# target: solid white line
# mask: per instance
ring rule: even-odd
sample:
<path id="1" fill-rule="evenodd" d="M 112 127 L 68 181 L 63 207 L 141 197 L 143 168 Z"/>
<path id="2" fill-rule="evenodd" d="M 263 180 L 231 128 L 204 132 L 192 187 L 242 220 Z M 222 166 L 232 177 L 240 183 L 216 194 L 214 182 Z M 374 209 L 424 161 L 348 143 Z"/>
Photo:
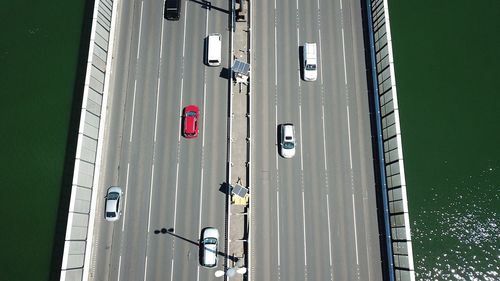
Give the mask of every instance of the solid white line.
<path id="1" fill-rule="evenodd" d="M 303 171 L 303 161 L 302 138 L 302 126 L 301 109 L 301 105 L 299 105 L 299 118 L 300 134 L 300 153 L 301 167 L 301 171 Z"/>
<path id="2" fill-rule="evenodd" d="M 324 161 L 325 173 L 327 170 L 327 159 L 326 142 L 326 129 L 325 125 L 324 108 L 324 104 L 322 104 L 322 121 L 323 139 L 324 157 Z"/>
<path id="3" fill-rule="evenodd" d="M 275 87 L 275 133 L 276 135 L 275 139 L 277 139 L 278 129 L 278 115 L 277 96 L 277 91 Z M 279 142 L 276 144 L 275 157 L 275 165 L 277 172 L 278 170 L 278 156 L 280 147 L 280 143 Z"/>
<path id="4" fill-rule="evenodd" d="M 136 88 L 137 80 L 135 80 L 134 85 L 133 102 L 133 104 L 131 116 L 131 122 L 130 135 L 129 142 L 132 142 L 133 131 L 134 123 L 134 118 L 135 106 L 136 92 Z"/>
<path id="5" fill-rule="evenodd" d="M 202 130 L 202 150 L 203 151 L 205 143 L 204 132 L 205 132 L 204 128 L 206 123 L 205 122 L 206 117 L 205 119 L 206 113 L 205 115 L 206 105 L 206 82 L 204 83 L 203 98 L 203 109 L 202 113 L 201 113 L 203 117 L 202 120 L 203 123 L 202 123 L 204 127 L 200 129 Z"/>
<path id="6" fill-rule="evenodd" d="M 347 106 L 347 114 L 348 132 L 349 148 L 350 164 L 350 168 L 352 171 L 352 152 L 351 135 L 350 119 L 349 116 L 349 106 Z"/>
<path id="7" fill-rule="evenodd" d="M 355 207 L 355 203 L 354 194 L 352 194 L 353 210 L 354 229 L 355 239 L 356 258 L 357 265 L 359 265 L 358 250 L 357 235 L 356 218 Z"/>
<path id="8" fill-rule="evenodd" d="M 179 120 L 178 125 L 178 133 L 181 129 L 181 122 L 182 122 L 180 117 L 182 113 L 183 88 L 184 81 L 183 77 L 184 65 L 185 43 L 186 33 L 186 20 L 188 17 L 188 10 L 186 6 L 186 10 L 186 14 L 184 18 L 184 24 L 183 47 L 183 52 L 182 50 L 183 56 L 182 63 L 181 84 L 180 99 L 178 115 Z M 179 167 L 180 163 L 179 159 L 180 155 L 180 148 L 181 134 L 177 134 L 178 136 L 177 158 L 176 171 L 175 191 L 174 208 L 174 215 L 173 226 L 174 232 L 176 227 L 177 209 L 177 199 L 179 180 Z M 174 260 L 172 260 L 172 264 L 171 281 L 173 281 Z M 174 252 L 174 240 L 172 240 L 172 249 Z"/>
<path id="9" fill-rule="evenodd" d="M 331 231 L 330 214 L 329 200 L 329 196 L 330 195 L 326 194 L 327 212 L 328 231 L 329 253 L 329 262 L 330 268 L 332 265 L 332 253 L 331 236 Z"/>
<path id="10" fill-rule="evenodd" d="M 154 142 L 156 142 L 157 134 L 158 115 L 159 109 L 159 103 L 160 87 L 161 79 L 159 76 L 157 86 L 156 108 L 155 119 L 154 136 Z"/>
<path id="11" fill-rule="evenodd" d="M 117 281 L 121 280 L 120 279 L 121 265 L 121 261 L 122 257 L 120 254 L 119 259 L 118 272 Z"/>
<path id="12" fill-rule="evenodd" d="M 201 233 L 201 226 L 202 214 L 203 202 L 204 172 L 204 140 L 205 142 L 204 134 L 205 130 L 203 129 L 201 134 L 202 140 L 202 152 L 201 173 L 200 187 L 200 191 L 199 218 L 199 222 L 198 229 L 199 227 L 198 233 Z M 203 113 L 203 124 L 205 127 L 205 113 L 204 115 L 205 109 L 206 87 L 206 83 L 204 84 Z M 200 271 L 200 267 L 198 265 L 197 270 L 197 281 L 199 280 Z"/>
<path id="13" fill-rule="evenodd" d="M 137 59 L 139 59 L 140 50 L 141 44 L 141 39 L 142 23 L 143 7 L 144 2 L 141 2 L 141 7 L 140 24 L 139 29 L 138 46 L 137 55 Z"/>
<path id="14" fill-rule="evenodd" d="M 185 53 L 185 47 L 186 31 L 186 27 L 187 11 L 188 11 L 187 7 L 187 3 L 189 3 L 189 1 L 186 1 L 186 6 L 185 8 L 186 12 L 185 12 L 186 14 L 184 18 L 184 26 L 183 43 L 183 48 L 182 53 L 183 59 L 184 61 Z"/>
<path id="15" fill-rule="evenodd" d="M 127 171 L 126 182 L 125 189 L 126 191 L 124 195 L 125 199 L 124 201 L 125 201 L 123 209 L 122 229 L 122 233 L 124 231 L 125 221 L 126 216 L 126 212 L 127 208 L 126 209 L 127 201 L 127 195 L 128 189 L 129 175 L 129 171 L 130 163 L 128 163 L 127 166 Z"/>
<path id="16" fill-rule="evenodd" d="M 144 272 L 144 276 L 143 280 L 146 281 L 147 269 L 148 258 L 146 255 L 145 260 L 145 265 Z"/>
<path id="17" fill-rule="evenodd" d="M 279 191 L 277 191 L 277 235 L 278 241 L 277 245 L 278 249 L 277 251 L 278 255 L 278 266 L 280 266 L 280 222 L 279 217 L 280 219 L 279 210 Z"/>
<path id="18" fill-rule="evenodd" d="M 347 67 L 346 62 L 345 47 L 344 30 L 342 27 L 342 39 L 343 55 L 344 71 L 344 77 L 345 83 L 347 86 Z"/>
<path id="19" fill-rule="evenodd" d="M 303 226 L 304 244 L 304 265 L 307 266 L 307 254 L 306 239 L 307 241 L 306 234 L 305 215 L 305 211 L 304 196 L 304 192 L 302 189 L 302 204 L 303 222 Z"/>
<path id="20" fill-rule="evenodd" d="M 160 44 L 160 57 L 159 55 L 160 60 L 162 59 L 163 41 L 164 24 L 165 21 L 162 21 L 161 29 Z M 165 6 L 165 1 L 163 2 L 164 4 Z"/>
<path id="21" fill-rule="evenodd" d="M 321 31 L 320 29 L 318 30 L 319 36 L 319 41 L 318 43 L 320 52 L 319 56 L 320 60 L 319 59 L 320 64 L 320 68 L 319 70 L 320 74 L 321 84 L 323 84 L 323 73 L 322 68 L 323 70 L 322 63 L 323 62 L 322 55 L 322 50 L 321 45 L 322 47 L 321 40 Z"/>
<path id="22" fill-rule="evenodd" d="M 171 276 L 170 280 L 173 281 L 173 274 L 174 264 L 174 260 L 172 257 L 171 266 L 171 274 L 170 278 Z"/>
<path id="23" fill-rule="evenodd" d="M 275 62 L 274 61 L 275 69 L 275 84 L 277 87 L 277 78 L 278 80 L 277 73 L 278 72 L 277 70 L 278 66 L 277 61 L 277 31 L 276 22 L 276 18 L 275 16 L 274 36 L 275 42 L 274 46 L 274 50 L 275 58 L 274 56 Z"/>
<path id="24" fill-rule="evenodd" d="M 175 231 L 176 222 L 176 218 L 177 204 L 177 195 L 179 175 L 179 159 L 177 159 L 176 177 L 175 190 L 174 208 L 174 216 L 173 227 Z"/>
<path id="25" fill-rule="evenodd" d="M 150 231 L 151 211 L 153 190 L 154 180 L 154 162 L 152 165 L 151 178 L 150 191 L 149 206 L 148 223 L 148 235 Z"/>
<path id="26" fill-rule="evenodd" d="M 202 148 L 201 150 L 202 154 L 201 166 L 200 189 L 200 193 L 199 216 L 198 233 L 201 233 L 202 225 L 201 227 L 202 216 L 203 204 L 204 170 L 204 156 L 205 134 L 206 106 L 206 89 L 207 85 L 206 80 L 206 68 L 203 68 L 203 108 L 201 113 L 202 115 L 202 122 L 203 128 L 201 128 Z M 206 38 L 208 35 L 209 9 L 206 9 L 206 28 L 205 32 Z M 197 275 L 196 280 L 199 281 L 200 277 L 200 268 L 198 265 L 197 270 Z"/>

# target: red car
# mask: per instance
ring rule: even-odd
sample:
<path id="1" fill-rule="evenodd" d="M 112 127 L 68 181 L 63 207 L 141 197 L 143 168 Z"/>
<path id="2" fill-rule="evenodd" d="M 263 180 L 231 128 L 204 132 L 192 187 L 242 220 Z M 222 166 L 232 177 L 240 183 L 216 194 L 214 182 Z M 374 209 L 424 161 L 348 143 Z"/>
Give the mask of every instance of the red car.
<path id="1" fill-rule="evenodd" d="M 189 105 L 184 108 L 183 113 L 183 133 L 184 137 L 189 138 L 194 138 L 198 136 L 198 128 L 199 108 L 195 105 Z"/>

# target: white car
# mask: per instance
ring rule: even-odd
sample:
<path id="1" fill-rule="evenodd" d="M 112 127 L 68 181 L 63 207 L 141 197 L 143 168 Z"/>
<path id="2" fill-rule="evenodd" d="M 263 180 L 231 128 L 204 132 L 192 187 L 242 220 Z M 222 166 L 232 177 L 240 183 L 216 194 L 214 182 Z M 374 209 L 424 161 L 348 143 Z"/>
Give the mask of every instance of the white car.
<path id="1" fill-rule="evenodd" d="M 295 155 L 296 145 L 295 134 L 294 125 L 290 123 L 285 123 L 280 126 L 280 153 L 282 157 L 287 158 L 291 158 Z"/>
<path id="2" fill-rule="evenodd" d="M 316 43 L 305 43 L 303 49 L 303 77 L 305 81 L 316 81 L 317 77 L 317 48 Z"/>
<path id="3" fill-rule="evenodd" d="M 208 227 L 203 230 L 202 235 L 202 239 L 200 244 L 201 250 L 201 256 L 200 261 L 202 266 L 210 268 L 216 267 L 218 258 L 217 257 L 218 249 L 219 233 L 217 229 L 212 227 Z"/>
<path id="4" fill-rule="evenodd" d="M 105 210 L 105 219 L 108 221 L 117 221 L 120 217 L 120 201 L 123 194 L 121 188 L 116 186 L 113 186 L 108 189 L 106 197 Z"/>

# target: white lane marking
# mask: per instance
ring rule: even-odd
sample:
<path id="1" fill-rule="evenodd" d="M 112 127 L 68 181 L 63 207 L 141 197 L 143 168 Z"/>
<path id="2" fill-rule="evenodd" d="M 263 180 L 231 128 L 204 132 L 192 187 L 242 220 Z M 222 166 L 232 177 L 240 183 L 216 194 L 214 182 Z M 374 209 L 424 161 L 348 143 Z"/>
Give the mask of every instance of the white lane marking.
<path id="1" fill-rule="evenodd" d="M 129 141 L 130 142 L 132 142 L 133 131 L 134 123 L 134 118 L 135 106 L 136 92 L 136 88 L 137 80 L 135 80 L 134 83 L 133 101 L 132 107 L 131 120 L 130 136 Z"/>
<path id="2" fill-rule="evenodd" d="M 143 280 L 146 281 L 147 271 L 147 267 L 148 259 L 147 254 L 145 258 L 145 262 L 144 275 Z"/>
<path id="3" fill-rule="evenodd" d="M 278 244 L 277 242 L 278 250 L 277 249 L 278 256 L 278 266 L 280 266 L 280 222 L 279 217 L 280 219 L 279 210 L 279 189 L 277 192 L 277 232 Z"/>
<path id="4" fill-rule="evenodd" d="M 204 144 L 205 140 L 204 135 L 205 130 L 203 129 L 201 134 L 202 140 L 202 152 L 201 169 L 200 190 L 200 194 L 199 199 L 200 197 L 199 212 L 199 222 L 198 229 L 199 227 L 198 233 L 201 233 L 201 228 L 202 213 L 203 203 L 204 171 Z M 205 104 L 206 96 L 206 81 L 204 84 L 203 105 L 203 114 L 202 123 L 204 127 L 205 125 L 205 114 L 204 114 L 206 107 L 206 102 Z M 197 281 L 199 280 L 200 272 L 200 268 L 198 265 L 197 270 Z M 205 74 L 205 69 L 204 72 Z"/>
<path id="5" fill-rule="evenodd" d="M 344 30 L 342 27 L 342 40 L 343 56 L 344 72 L 344 77 L 345 83 L 347 86 L 347 67 L 346 62 L 345 47 Z"/>
<path id="6" fill-rule="evenodd" d="M 331 236 L 331 231 L 330 214 L 329 200 L 329 196 L 330 195 L 326 194 L 327 212 L 328 231 L 329 253 L 329 262 L 330 268 L 332 265 L 332 253 Z"/>
<path id="7" fill-rule="evenodd" d="M 274 129 L 275 137 L 275 141 L 278 137 L 278 115 L 277 96 L 277 85 L 275 88 L 275 125 Z M 275 163 L 276 171 L 278 171 L 278 157 L 280 146 L 279 140 L 278 142 L 277 140 L 275 155 Z M 279 189 L 279 186 L 278 187 Z"/>
<path id="8" fill-rule="evenodd" d="M 162 58 L 163 43 L 163 39 L 164 25 L 164 21 L 162 21 L 161 29 L 160 44 L 160 62 Z M 165 1 L 163 2 L 164 4 L 165 6 Z"/>
<path id="9" fill-rule="evenodd" d="M 274 36 L 274 42 L 275 42 L 274 46 L 275 62 L 274 61 L 275 69 L 275 85 L 277 85 L 277 78 L 278 80 L 277 74 L 278 70 L 277 72 L 278 65 L 277 58 L 277 28 L 276 23 L 277 19 L 275 15 L 275 17 Z"/>
<path id="10" fill-rule="evenodd" d="M 352 152 L 351 135 L 350 119 L 349 116 L 349 106 L 347 106 L 347 114 L 348 132 L 349 148 L 350 166 L 351 171 L 352 169 Z"/>
<path id="11" fill-rule="evenodd" d="M 204 130 L 206 122 L 205 124 L 206 101 L 206 82 L 204 83 L 203 98 L 203 108 L 202 117 L 203 115 L 202 122 L 203 128 L 201 128 L 202 132 L 202 151 L 204 151 L 205 140 L 204 135 L 205 130 Z"/>
<path id="12" fill-rule="evenodd" d="M 356 218 L 355 207 L 355 201 L 354 194 L 352 194 L 353 210 L 354 229 L 355 239 L 356 258 L 357 265 L 359 265 L 358 249 L 357 236 Z"/>
<path id="13" fill-rule="evenodd" d="M 184 65 L 185 48 L 186 30 L 186 20 L 188 17 L 188 10 L 186 6 L 186 8 L 186 14 L 184 18 L 184 27 L 183 42 L 182 59 L 182 63 L 181 70 L 182 68 L 181 77 L 181 82 L 180 99 L 178 115 L 179 120 L 178 125 L 178 133 L 181 129 L 181 123 L 182 121 L 180 117 L 182 114 L 183 87 L 184 81 L 183 77 Z M 175 195 L 174 204 L 174 215 L 173 226 L 174 232 L 176 227 L 177 201 L 178 185 L 179 181 L 180 149 L 181 134 L 178 134 L 177 158 L 176 171 Z M 172 259 L 171 281 L 173 281 L 174 259 Z M 172 240 L 172 252 L 174 252 L 174 246 L 175 240 Z"/>
<path id="14" fill-rule="evenodd" d="M 169 267 L 173 270 L 170 271 L 170 281 L 173 281 L 174 279 L 174 260 L 172 257 L 172 265 Z"/>
<path id="15" fill-rule="evenodd" d="M 185 53 L 185 47 L 186 31 L 186 19 L 188 18 L 187 14 L 188 10 L 187 7 L 187 3 L 189 3 L 189 1 L 187 1 L 186 4 L 185 11 L 186 9 L 186 14 L 184 18 L 184 26 L 183 43 L 183 48 L 182 53 L 183 59 L 184 61 Z"/>
<path id="16" fill-rule="evenodd" d="M 328 170 L 327 165 L 327 159 L 326 142 L 326 129 L 325 125 L 324 108 L 324 104 L 322 101 L 322 120 L 323 140 L 324 158 L 324 162 L 325 172 Z"/>
<path id="17" fill-rule="evenodd" d="M 319 43 L 318 41 L 319 47 L 319 52 L 320 50 L 319 56 L 320 60 L 320 65 L 319 69 L 320 75 L 321 84 L 323 84 L 323 75 L 322 68 L 323 70 L 322 63 L 323 59 L 322 58 L 321 35 L 321 31 L 320 29 L 318 30 L 319 36 Z"/>
<path id="18" fill-rule="evenodd" d="M 152 199 L 154 180 L 154 162 L 152 165 L 151 177 L 150 192 L 149 205 L 148 222 L 148 226 L 147 231 L 148 229 L 148 235 L 150 231 L 151 213 L 152 207 L 151 209 L 152 203 Z"/>
<path id="19" fill-rule="evenodd" d="M 306 236 L 305 216 L 305 211 L 304 194 L 304 190 L 302 190 L 302 206 L 303 222 L 303 226 L 304 244 L 304 265 L 307 266 L 307 257 Z"/>
<path id="20" fill-rule="evenodd" d="M 296 20 L 297 38 L 297 44 L 296 49 L 299 50 L 300 46 L 300 32 L 299 28 L 300 24 L 299 13 L 299 7 L 298 0 L 296 2 Z M 297 60 L 297 69 L 298 77 L 297 81 L 298 81 L 299 90 L 300 91 L 301 84 L 300 69 L 300 62 L 301 61 Z M 300 96 L 300 92 L 299 92 L 299 96 Z"/>
<path id="21" fill-rule="evenodd" d="M 173 272 L 174 264 L 174 260 L 172 257 L 171 266 L 171 273 L 170 278 L 171 276 L 170 280 L 173 281 Z"/>
<path id="22" fill-rule="evenodd" d="M 154 135 L 154 141 L 156 144 L 157 133 L 158 117 L 159 107 L 159 103 L 160 87 L 161 79 L 159 76 L 157 86 L 156 108 L 155 120 Z"/>
<path id="23" fill-rule="evenodd" d="M 141 44 L 142 22 L 143 10 L 143 6 L 144 2 L 141 2 L 141 11 L 140 20 L 139 31 L 138 44 L 137 57 L 135 58 L 139 59 L 140 50 Z"/>
<path id="24" fill-rule="evenodd" d="M 119 259 L 118 272 L 117 281 L 121 280 L 120 279 L 121 265 L 121 261 L 122 257 L 120 254 Z"/>
<path id="25" fill-rule="evenodd" d="M 126 216 L 126 212 L 127 208 L 126 209 L 127 203 L 127 195 L 128 189 L 129 175 L 129 171 L 130 163 L 128 163 L 127 166 L 127 172 L 125 188 L 126 191 L 124 197 L 125 201 L 123 211 L 122 228 L 122 233 L 124 230 Z"/>
<path id="26" fill-rule="evenodd" d="M 274 61 L 275 75 L 274 79 L 275 85 L 275 125 L 274 129 L 275 135 L 275 139 L 277 139 L 278 127 L 278 95 L 277 91 L 278 83 L 278 70 L 277 55 L 278 57 L 277 50 L 277 5 L 276 0 L 274 0 Z M 278 159 L 279 149 L 280 143 L 279 145 L 279 141 L 276 146 L 275 159 L 275 163 L 277 178 L 276 176 L 277 186 L 277 190 L 276 192 L 277 196 L 276 201 L 277 211 L 277 249 L 278 277 L 279 279 L 280 273 L 281 258 L 280 254 L 281 250 L 280 245 L 280 218 L 279 205 L 280 207 L 279 200 L 279 176 L 278 172 L 279 170 Z"/>
<path id="27" fill-rule="evenodd" d="M 300 148 L 300 155 L 301 167 L 301 171 L 303 171 L 303 161 L 302 138 L 302 121 L 301 114 L 302 110 L 301 109 L 301 105 L 299 105 L 299 119 L 300 135 L 299 133 L 300 139 L 300 144 L 299 142 Z"/>

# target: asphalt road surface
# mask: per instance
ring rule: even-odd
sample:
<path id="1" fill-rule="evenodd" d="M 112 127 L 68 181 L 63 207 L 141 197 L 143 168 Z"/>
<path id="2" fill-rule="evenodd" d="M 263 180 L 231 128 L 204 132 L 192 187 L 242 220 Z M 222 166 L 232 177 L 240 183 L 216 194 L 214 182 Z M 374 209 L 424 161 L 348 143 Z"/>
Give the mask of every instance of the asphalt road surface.
<path id="1" fill-rule="evenodd" d="M 372 151 L 362 24 L 360 1 L 325 0 L 311 1 L 254 1 L 253 48 L 253 129 L 253 163 L 251 257 L 251 280 L 364 280 L 382 280 L 382 274 Z M 316 42 L 318 46 L 318 81 L 305 83 L 301 78 L 300 51 L 305 42 Z M 285 159 L 278 155 L 277 125 L 290 122 L 296 126 L 297 151 L 293 159 Z"/>
<path id="2" fill-rule="evenodd" d="M 208 226 L 217 227 L 224 240 L 225 210 L 225 194 L 220 188 L 226 180 L 228 80 L 221 74 L 229 63 L 228 4 L 224 1 L 214 1 L 210 10 L 199 1 L 182 1 L 181 19 L 177 21 L 168 21 L 163 18 L 164 1 L 120 1 L 112 73 L 101 174 L 90 275 L 90 280 L 214 280 L 214 269 L 207 269 L 199 266 L 199 242 L 201 230 Z M 114 184 L 123 187 L 122 215 L 119 221 L 111 223 L 104 220 L 104 197 L 106 189 Z M 211 32 L 222 33 L 223 60 L 221 67 L 207 67 L 204 63 L 204 38 Z M 183 107 L 194 103 L 200 107 L 199 136 L 195 139 L 186 139 L 181 136 L 181 114 Z M 224 249 L 222 240 L 219 249 L 219 265 L 217 269 L 222 269 Z"/>

